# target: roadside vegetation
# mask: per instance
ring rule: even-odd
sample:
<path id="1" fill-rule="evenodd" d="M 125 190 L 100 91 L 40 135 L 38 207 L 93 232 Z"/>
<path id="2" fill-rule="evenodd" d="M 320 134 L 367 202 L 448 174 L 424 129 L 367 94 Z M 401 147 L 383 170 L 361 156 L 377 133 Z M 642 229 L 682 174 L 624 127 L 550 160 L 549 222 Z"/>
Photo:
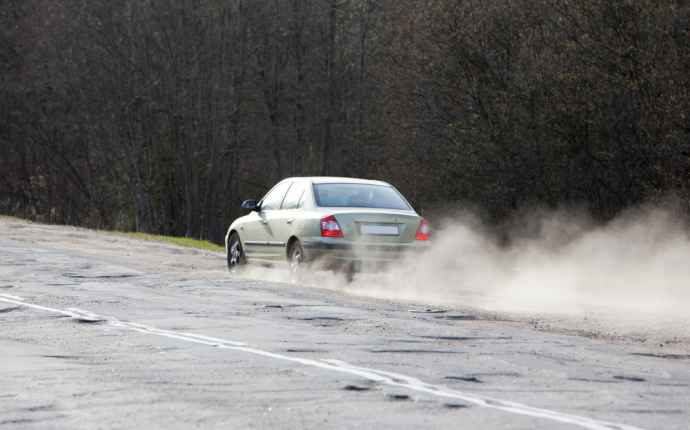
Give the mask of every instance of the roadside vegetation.
<path id="1" fill-rule="evenodd" d="M 168 243 L 180 246 L 193 248 L 215 252 L 225 252 L 224 246 L 218 245 L 209 241 L 193 239 L 184 237 L 169 236 L 150 234 L 138 232 L 117 232 L 120 234 L 136 239 L 150 241 L 155 241 Z"/>
<path id="2" fill-rule="evenodd" d="M 156 241 L 168 243 L 176 245 L 215 252 L 225 252 L 224 246 L 219 245 L 210 241 L 194 239 L 185 237 L 169 236 L 152 234 L 137 232 L 108 231 L 109 234 L 114 234 L 123 235 L 135 239 L 150 241 Z M 21 218 L 0 214 L 0 221 L 20 222 L 24 223 L 32 221 Z"/>
<path id="3" fill-rule="evenodd" d="M 22 221 L 26 221 L 22 219 L 14 216 L 12 216 L 0 214 L 0 220 L 15 221 L 21 222 Z"/>
<path id="4" fill-rule="evenodd" d="M 526 208 L 585 207 L 597 220 L 608 221 L 626 208 L 676 195 L 687 213 L 690 199 L 690 2 L 675 0 L 273 0 L 125 1 L 7 0 L 0 9 L 0 212 L 46 222 L 206 239 L 220 243 L 243 198 L 258 198 L 277 180 L 292 175 L 343 175 L 387 180 L 397 185 L 428 218 L 443 206 L 478 208 L 486 221 L 498 224 Z"/>

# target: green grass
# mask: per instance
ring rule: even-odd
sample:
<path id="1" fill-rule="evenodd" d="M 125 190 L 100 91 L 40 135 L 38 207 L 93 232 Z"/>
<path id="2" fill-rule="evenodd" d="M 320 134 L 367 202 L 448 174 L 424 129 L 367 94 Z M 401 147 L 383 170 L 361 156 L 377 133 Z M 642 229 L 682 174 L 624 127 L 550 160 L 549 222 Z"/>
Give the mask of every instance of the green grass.
<path id="1" fill-rule="evenodd" d="M 151 234 L 134 232 L 129 232 L 102 230 L 96 230 L 103 233 L 111 233 L 122 235 L 133 238 L 142 240 L 163 242 L 181 246 L 199 249 L 216 252 L 225 252 L 224 246 L 213 243 L 209 241 L 199 240 L 183 237 L 168 236 Z M 0 220 L 4 220 L 16 222 L 31 222 L 31 221 L 16 217 L 0 214 Z"/>
<path id="2" fill-rule="evenodd" d="M 0 214 L 0 219 L 9 220 L 7 221 L 24 222 L 30 222 L 30 221 L 22 219 L 23 218 L 14 217 L 16 216 L 4 215 Z"/>
<path id="3" fill-rule="evenodd" d="M 220 252 L 224 252 L 225 250 L 223 246 L 207 241 L 199 240 L 183 237 L 167 236 L 133 232 L 119 232 L 120 234 L 137 239 L 151 241 L 156 241 L 169 243 L 181 246 L 195 248 L 209 251 Z"/>

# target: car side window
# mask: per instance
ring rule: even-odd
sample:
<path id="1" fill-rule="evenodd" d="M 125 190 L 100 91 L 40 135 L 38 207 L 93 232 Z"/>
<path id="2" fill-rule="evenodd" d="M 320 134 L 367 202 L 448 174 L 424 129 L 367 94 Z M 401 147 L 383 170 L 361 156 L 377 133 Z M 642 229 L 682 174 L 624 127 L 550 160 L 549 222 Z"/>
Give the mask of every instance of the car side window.
<path id="1" fill-rule="evenodd" d="M 304 206 L 307 193 L 307 188 L 305 187 L 304 191 L 301 196 L 298 202 L 297 207 L 299 209 L 303 208 Z"/>
<path id="2" fill-rule="evenodd" d="M 289 182 L 281 182 L 272 189 L 269 192 L 263 199 L 261 203 L 261 210 L 272 210 L 279 209 L 287 191 L 291 183 Z"/>
<path id="3" fill-rule="evenodd" d="M 282 209 L 294 209 L 298 208 L 303 194 L 305 189 L 304 184 L 300 182 L 294 182 L 288 191 L 282 204 Z"/>

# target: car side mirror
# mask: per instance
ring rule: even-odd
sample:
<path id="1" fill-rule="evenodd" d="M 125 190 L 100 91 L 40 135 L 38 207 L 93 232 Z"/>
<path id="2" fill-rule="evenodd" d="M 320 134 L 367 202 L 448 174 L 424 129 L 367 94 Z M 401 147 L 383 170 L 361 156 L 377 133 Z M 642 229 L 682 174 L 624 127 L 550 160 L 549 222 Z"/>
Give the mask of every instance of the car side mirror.
<path id="1" fill-rule="evenodd" d="M 244 209 L 252 211 L 259 211 L 260 206 L 256 200 L 251 199 L 249 200 L 242 201 L 241 208 Z"/>

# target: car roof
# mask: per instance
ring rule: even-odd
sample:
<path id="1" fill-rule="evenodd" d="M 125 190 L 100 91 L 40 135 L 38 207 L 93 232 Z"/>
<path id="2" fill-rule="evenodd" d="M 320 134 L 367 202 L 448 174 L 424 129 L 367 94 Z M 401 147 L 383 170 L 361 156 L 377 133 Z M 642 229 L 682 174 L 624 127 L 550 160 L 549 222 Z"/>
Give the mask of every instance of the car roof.
<path id="1" fill-rule="evenodd" d="M 342 183 L 361 184 L 365 184 L 380 185 L 391 186 L 387 182 L 376 180 L 362 179 L 358 178 L 344 177 L 316 176 L 314 177 L 298 177 L 286 178 L 286 180 L 306 180 L 310 181 L 315 184 L 330 183 Z"/>

